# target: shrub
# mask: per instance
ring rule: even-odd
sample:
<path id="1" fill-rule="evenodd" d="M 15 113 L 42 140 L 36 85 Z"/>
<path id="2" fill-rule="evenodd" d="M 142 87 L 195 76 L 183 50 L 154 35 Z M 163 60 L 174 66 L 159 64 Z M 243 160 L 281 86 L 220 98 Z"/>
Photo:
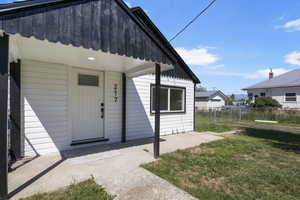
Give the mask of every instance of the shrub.
<path id="1" fill-rule="evenodd" d="M 273 99 L 270 97 L 257 97 L 254 104 L 251 104 L 251 107 L 256 108 L 262 109 L 269 108 L 281 108 L 282 106 L 277 100 Z"/>

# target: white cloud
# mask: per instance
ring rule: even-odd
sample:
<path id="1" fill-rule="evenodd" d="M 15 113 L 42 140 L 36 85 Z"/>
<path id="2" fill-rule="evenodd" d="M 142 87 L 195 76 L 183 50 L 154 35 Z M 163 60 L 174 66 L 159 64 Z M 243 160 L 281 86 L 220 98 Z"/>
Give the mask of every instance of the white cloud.
<path id="1" fill-rule="evenodd" d="M 205 68 L 205 70 L 197 73 L 202 74 L 207 74 L 219 76 L 226 76 L 239 77 L 245 79 L 267 79 L 269 76 L 270 69 L 264 69 L 246 73 L 247 72 L 236 72 L 224 71 L 216 70 L 208 68 Z M 274 76 L 278 76 L 285 73 L 290 71 L 290 70 L 283 68 L 274 68 L 276 69 L 272 69 Z"/>
<path id="2" fill-rule="evenodd" d="M 183 48 L 179 47 L 181 48 L 175 48 L 176 50 L 179 54 L 184 60 L 188 65 L 202 66 L 206 66 L 210 64 L 212 64 L 218 61 L 219 59 L 217 56 L 211 53 L 209 53 L 207 48 L 199 48 L 189 49 Z"/>
<path id="3" fill-rule="evenodd" d="M 300 66 L 300 52 L 294 51 L 296 52 L 293 52 L 285 56 L 285 62 L 289 64 L 296 65 Z"/>
<path id="4" fill-rule="evenodd" d="M 212 70 L 221 69 L 225 67 L 225 65 L 223 64 L 216 64 L 218 65 L 209 66 L 209 69 Z"/>
<path id="5" fill-rule="evenodd" d="M 290 21 L 283 25 L 278 26 L 274 27 L 276 28 L 279 29 L 277 28 L 283 29 L 288 32 L 300 31 L 300 18 L 295 20 Z"/>
<path id="6" fill-rule="evenodd" d="M 253 73 L 245 74 L 244 75 L 245 78 L 248 79 L 253 79 L 268 78 L 269 76 L 270 69 L 264 69 L 262 70 L 258 70 Z M 290 71 L 290 70 L 282 68 L 275 68 L 277 69 L 272 69 L 272 70 L 274 74 L 274 76 L 278 76 L 287 72 Z"/>

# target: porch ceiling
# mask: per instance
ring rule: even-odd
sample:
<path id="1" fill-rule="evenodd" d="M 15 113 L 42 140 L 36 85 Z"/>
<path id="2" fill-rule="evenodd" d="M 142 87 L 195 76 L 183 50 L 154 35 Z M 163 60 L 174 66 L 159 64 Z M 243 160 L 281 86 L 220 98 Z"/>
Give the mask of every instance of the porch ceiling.
<path id="1" fill-rule="evenodd" d="M 38 40 L 32 37 L 30 38 L 23 37 L 19 35 L 10 35 L 10 62 L 15 61 L 18 59 L 24 59 L 61 64 L 77 67 L 84 68 L 99 70 L 104 71 L 110 71 L 126 73 L 130 77 L 138 76 L 148 74 L 155 73 L 155 63 L 150 61 L 142 60 L 135 58 L 131 57 L 121 56 L 117 54 L 113 54 L 106 52 L 100 51 L 102 50 L 96 51 L 91 49 L 87 49 L 80 47 L 75 47 L 71 45 L 64 45 L 60 43 L 53 43 L 51 42 Z M 173 69 L 173 66 L 166 64 L 160 63 L 161 65 L 162 71 Z"/>

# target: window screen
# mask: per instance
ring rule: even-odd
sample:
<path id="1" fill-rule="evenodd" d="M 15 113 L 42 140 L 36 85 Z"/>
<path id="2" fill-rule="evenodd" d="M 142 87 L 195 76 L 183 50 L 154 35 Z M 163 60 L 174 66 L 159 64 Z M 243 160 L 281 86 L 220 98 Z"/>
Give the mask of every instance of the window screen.
<path id="1" fill-rule="evenodd" d="M 286 94 L 285 98 L 287 102 L 296 102 L 297 100 L 297 98 L 296 93 L 286 93 Z"/>
<path id="2" fill-rule="evenodd" d="M 85 86 L 95 86 L 95 87 L 99 86 L 99 77 L 94 75 L 89 75 L 79 74 L 78 79 L 78 85 Z"/>

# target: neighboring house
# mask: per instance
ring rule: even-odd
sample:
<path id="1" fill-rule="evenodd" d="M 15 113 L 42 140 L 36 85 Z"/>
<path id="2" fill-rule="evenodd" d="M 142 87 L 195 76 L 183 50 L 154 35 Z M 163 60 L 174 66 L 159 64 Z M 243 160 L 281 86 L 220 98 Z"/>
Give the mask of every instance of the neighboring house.
<path id="1" fill-rule="evenodd" d="M 142 138 L 153 137 L 156 131 L 162 135 L 194 131 L 194 95 L 195 85 L 201 83 L 166 39 L 141 8 L 129 9 L 122 0 L 33 0 L 15 3 L 0 5 L 0 38 L 1 60 L 9 60 L 11 68 L 12 85 L 11 90 L 11 112 L 13 125 L 12 130 L 14 150 L 22 156 L 33 156 L 47 154 L 89 145 L 111 143 Z M 160 101 L 155 101 L 155 87 L 159 85 L 158 79 L 161 79 Z M 0 66 L 0 72 L 5 71 L 8 67 L 1 61 Z M 160 103 L 161 113 L 156 114 L 155 109 Z M 4 84 L 0 89 L 7 90 Z M 1 113 L 3 120 L 6 115 Z"/>
<path id="2" fill-rule="evenodd" d="M 226 95 L 222 92 L 218 90 L 219 91 L 206 91 L 196 92 L 195 97 L 195 106 L 197 110 L 204 110 L 215 109 L 219 109 L 225 106 L 226 102 Z"/>
<path id="3" fill-rule="evenodd" d="M 234 106 L 242 106 L 246 105 L 248 98 L 246 94 L 234 94 L 234 98 L 233 103 Z"/>
<path id="4" fill-rule="evenodd" d="M 252 86 L 242 89 L 248 91 L 248 97 L 254 102 L 256 97 L 267 96 L 271 97 L 276 100 L 281 104 L 284 109 L 300 109 L 300 69 L 297 69 L 273 78 L 273 74 L 271 70 L 269 80 L 261 82 Z"/>

